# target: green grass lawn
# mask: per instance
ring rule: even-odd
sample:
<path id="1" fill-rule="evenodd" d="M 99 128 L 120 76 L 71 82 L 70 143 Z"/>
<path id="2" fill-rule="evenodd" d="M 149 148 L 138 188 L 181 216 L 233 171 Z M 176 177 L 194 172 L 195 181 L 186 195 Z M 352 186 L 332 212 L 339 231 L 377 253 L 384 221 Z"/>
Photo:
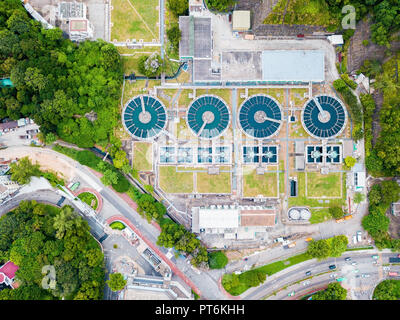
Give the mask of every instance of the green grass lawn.
<path id="1" fill-rule="evenodd" d="M 302 107 L 307 100 L 308 99 L 304 98 L 304 94 L 308 92 L 308 89 L 299 88 L 295 88 L 293 89 L 289 89 L 290 93 L 290 99 L 296 107 Z"/>
<path id="2" fill-rule="evenodd" d="M 336 197 L 341 198 L 341 189 L 342 173 L 330 173 L 326 175 L 322 174 L 318 172 L 307 172 L 307 197 Z"/>
<path id="3" fill-rule="evenodd" d="M 141 171 L 152 171 L 152 158 L 153 160 L 152 151 L 152 145 L 151 143 L 143 142 L 135 142 L 134 144 L 133 157 L 133 166 L 136 170 Z"/>
<path id="4" fill-rule="evenodd" d="M 323 222 L 332 218 L 328 212 L 328 208 L 332 206 L 342 206 L 346 204 L 346 176 L 339 173 L 330 173 L 335 175 L 339 175 L 339 179 L 335 178 L 329 178 L 335 180 L 336 187 L 329 193 L 324 192 L 325 196 L 330 196 L 330 194 L 339 194 L 337 198 L 326 199 L 310 198 L 306 196 L 306 183 L 305 185 L 306 176 L 305 178 L 306 172 L 298 172 L 292 175 L 297 175 L 298 187 L 298 197 L 289 197 L 289 207 L 298 206 L 305 206 L 310 208 L 311 214 L 310 223 L 318 223 Z M 307 182 L 309 187 L 308 192 L 310 191 L 310 183 L 313 190 L 315 186 L 311 184 L 316 183 L 311 177 L 311 183 L 309 179 Z M 342 196 L 340 197 L 340 188 L 342 185 Z M 342 184 L 341 186 L 340 179 L 342 179 Z M 307 175 L 311 173 L 308 171 Z"/>
<path id="5" fill-rule="evenodd" d="M 267 172 L 262 175 L 258 175 L 255 168 L 249 169 L 251 168 L 243 168 L 243 197 L 255 197 L 259 195 L 266 197 L 278 197 L 277 184 L 277 173 Z"/>
<path id="6" fill-rule="evenodd" d="M 159 166 L 159 184 L 160 188 L 164 190 L 167 193 L 193 193 L 193 172 L 176 172 L 176 166 Z"/>
<path id="7" fill-rule="evenodd" d="M 311 216 L 310 220 L 309 220 L 311 224 L 319 223 L 332 219 L 332 217 L 330 213 L 328 208 L 323 208 L 325 209 L 311 209 Z"/>
<path id="8" fill-rule="evenodd" d="M 330 28 L 332 32 L 337 27 L 340 21 L 333 16 L 328 6 L 324 1 L 316 0 L 279 0 L 278 2 L 271 12 L 264 21 L 264 24 L 279 24 L 283 23 L 291 25 L 291 24 L 310 25 L 318 25 Z M 285 17 L 284 15 L 285 7 L 287 8 Z"/>
<path id="9" fill-rule="evenodd" d="M 148 0 L 144 1 L 140 0 L 112 0 L 111 21 L 113 25 L 111 29 L 111 40 L 124 41 L 128 39 L 136 39 L 138 42 L 140 38 L 146 42 L 150 42 L 154 39 L 159 40 L 159 11 L 155 8 L 159 5 L 159 0 Z"/>
<path id="10" fill-rule="evenodd" d="M 206 172 L 197 172 L 197 193 L 216 193 L 220 194 L 225 193 L 231 193 L 231 172 L 221 172 L 217 175 L 210 175 Z M 220 167 L 220 171 L 223 170 L 230 170 L 230 167 Z"/>
<path id="11" fill-rule="evenodd" d="M 193 90 L 187 89 L 183 89 L 180 93 L 179 99 L 178 102 L 179 106 L 183 108 L 185 107 L 187 108 L 192 101 L 194 99 L 189 98 L 189 93 L 193 93 Z"/>
<path id="12" fill-rule="evenodd" d="M 79 193 L 78 198 L 90 206 L 95 210 L 97 209 L 98 205 L 98 201 L 95 195 L 89 192 L 84 192 L 80 194 Z"/>

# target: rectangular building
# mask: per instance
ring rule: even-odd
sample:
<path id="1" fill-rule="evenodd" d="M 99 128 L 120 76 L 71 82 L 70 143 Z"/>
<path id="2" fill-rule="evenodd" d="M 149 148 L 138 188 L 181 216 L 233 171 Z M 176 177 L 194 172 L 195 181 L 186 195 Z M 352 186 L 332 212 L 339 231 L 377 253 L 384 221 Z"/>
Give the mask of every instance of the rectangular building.
<path id="1" fill-rule="evenodd" d="M 268 81 L 287 82 L 323 82 L 325 79 L 324 72 L 325 68 L 324 63 L 324 51 L 320 50 L 271 50 L 262 52 L 262 80 Z"/>

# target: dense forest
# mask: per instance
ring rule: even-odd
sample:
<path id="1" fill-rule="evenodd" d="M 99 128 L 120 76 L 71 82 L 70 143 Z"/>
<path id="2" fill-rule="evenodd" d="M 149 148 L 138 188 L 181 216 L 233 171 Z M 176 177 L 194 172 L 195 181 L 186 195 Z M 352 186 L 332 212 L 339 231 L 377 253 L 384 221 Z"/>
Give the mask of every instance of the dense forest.
<path id="1" fill-rule="evenodd" d="M 104 262 L 104 256 L 99 245 L 89 232 L 89 225 L 69 206 L 65 206 L 61 209 L 31 201 L 22 201 L 19 207 L 0 218 L 0 258 L 3 263 L 10 260 L 19 266 L 15 277 L 21 285 L 16 289 L 3 289 L 0 293 L 0 299 L 5 300 L 73 299 L 84 300 L 101 299 L 103 295 L 105 273 Z M 55 287 L 45 290 L 42 286 L 43 275 L 42 268 L 47 265 L 55 267 L 56 282 Z"/>
<path id="2" fill-rule="evenodd" d="M 121 92 L 122 76 L 122 66 L 119 54 L 114 46 L 103 41 L 86 41 L 78 45 L 63 37 L 61 30 L 57 28 L 47 30 L 29 16 L 19 0 L 6 0 L 0 2 L 0 77 L 11 77 L 14 87 L 1 89 L 0 102 L 0 119 L 8 117 L 12 119 L 17 119 L 21 117 L 31 117 L 39 125 L 43 134 L 54 133 L 64 140 L 76 144 L 81 147 L 92 147 L 95 143 L 105 146 L 113 137 L 113 129 L 117 126 L 119 118 L 119 100 Z M 86 117 L 86 115 L 93 111 L 95 117 Z"/>

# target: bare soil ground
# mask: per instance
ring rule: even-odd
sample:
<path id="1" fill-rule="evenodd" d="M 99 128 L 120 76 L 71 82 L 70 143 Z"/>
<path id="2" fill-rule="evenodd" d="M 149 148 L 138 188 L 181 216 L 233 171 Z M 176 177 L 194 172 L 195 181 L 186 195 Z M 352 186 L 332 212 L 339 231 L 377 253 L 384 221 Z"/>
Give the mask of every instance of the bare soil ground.
<path id="1" fill-rule="evenodd" d="M 385 58 L 385 53 L 386 47 L 375 44 L 370 40 L 371 34 L 370 26 L 372 23 L 369 16 L 367 19 L 362 20 L 357 23 L 356 29 L 350 43 L 348 55 L 347 68 L 349 72 L 358 70 L 366 59 L 372 60 L 376 59 L 382 62 Z M 392 51 L 400 49 L 400 41 L 395 41 L 391 43 L 391 47 Z M 365 47 L 362 43 L 363 40 L 369 40 L 369 45 Z"/>
<path id="2" fill-rule="evenodd" d="M 390 220 L 389 229 L 388 231 L 391 237 L 395 239 L 399 239 L 400 237 L 400 216 L 395 216 L 389 212 L 387 215 L 388 216 Z"/>

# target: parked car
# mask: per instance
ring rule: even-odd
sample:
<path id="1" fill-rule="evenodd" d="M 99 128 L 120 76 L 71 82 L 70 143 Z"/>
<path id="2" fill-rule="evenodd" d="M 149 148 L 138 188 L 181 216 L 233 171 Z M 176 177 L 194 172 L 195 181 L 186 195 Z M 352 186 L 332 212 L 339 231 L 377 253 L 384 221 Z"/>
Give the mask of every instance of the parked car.
<path id="1" fill-rule="evenodd" d="M 19 138 L 25 140 L 23 139 L 28 139 L 31 137 L 28 135 L 20 135 Z"/>
<path id="2" fill-rule="evenodd" d="M 305 276 L 310 276 L 311 275 L 311 271 L 307 271 L 305 274 L 307 275 Z"/>
<path id="3" fill-rule="evenodd" d="M 330 264 L 329 269 L 332 270 L 336 269 L 336 265 L 331 265 Z"/>
<path id="4" fill-rule="evenodd" d="M 37 129 L 33 129 L 29 130 L 26 130 L 26 133 L 29 134 L 33 135 L 39 132 L 39 130 Z"/>
<path id="5" fill-rule="evenodd" d="M 347 257 L 346 256 L 345 261 L 351 261 L 351 257 Z"/>
<path id="6" fill-rule="evenodd" d="M 357 231 L 357 241 L 360 242 L 362 241 L 362 235 L 361 231 Z"/>

